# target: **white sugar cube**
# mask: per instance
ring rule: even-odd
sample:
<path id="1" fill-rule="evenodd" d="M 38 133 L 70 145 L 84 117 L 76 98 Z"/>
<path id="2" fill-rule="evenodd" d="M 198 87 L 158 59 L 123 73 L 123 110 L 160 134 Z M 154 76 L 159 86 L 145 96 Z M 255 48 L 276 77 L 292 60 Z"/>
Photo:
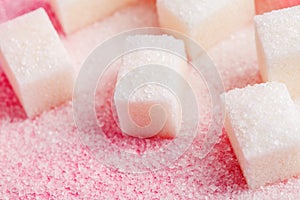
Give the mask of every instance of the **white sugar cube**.
<path id="1" fill-rule="evenodd" d="M 62 44 L 58 35 L 52 25 L 46 13 L 42 8 L 0 25 L 0 59 L 3 69 L 6 74 L 24 109 L 28 116 L 32 117 L 42 112 L 60 104 L 70 99 L 72 95 L 73 81 L 73 68 L 68 55 Z"/>
<path id="2" fill-rule="evenodd" d="M 68 34 L 77 30 L 83 27 L 103 18 L 107 16 L 119 8 L 131 3 L 138 1 L 136 0 L 49 0 L 53 8 L 55 13 L 59 20 L 63 28 L 64 32 Z"/>
<path id="3" fill-rule="evenodd" d="M 298 6 L 289 8 L 271 12 L 263 15 L 259 15 L 255 17 L 256 37 L 259 65 L 262 76 L 265 81 L 277 81 L 285 83 L 289 90 L 291 95 L 294 100 L 299 100 L 300 96 L 300 53 L 299 49 L 300 45 L 300 6 Z"/>
<path id="4" fill-rule="evenodd" d="M 161 27 L 173 29 L 183 33 L 193 38 L 201 45 L 205 48 L 208 49 L 222 39 L 226 37 L 252 19 L 254 15 L 254 0 L 184 0 L 157 0 L 157 7 L 159 18 L 159 22 Z"/>
<path id="5" fill-rule="evenodd" d="M 257 188 L 261 186 L 279 181 L 300 174 L 300 116 L 296 106 L 290 98 L 288 90 L 284 84 L 276 82 L 271 82 L 252 86 L 244 88 L 232 90 L 225 94 L 226 116 L 225 127 L 231 143 L 239 161 L 244 175 L 250 188 Z"/>
<path id="6" fill-rule="evenodd" d="M 176 95 L 171 93 L 177 93 L 177 95 L 183 95 L 183 89 L 173 74 L 162 70 L 161 72 L 164 77 L 169 80 L 172 80 L 167 83 L 176 86 L 176 90 L 172 91 L 159 85 L 151 83 L 147 83 L 147 76 L 156 76 L 149 67 L 148 71 L 142 70 L 142 67 L 149 64 L 160 65 L 167 67 L 173 72 L 185 78 L 188 72 L 186 62 L 185 50 L 183 41 L 175 39 L 171 36 L 164 35 L 160 36 L 150 35 L 137 35 L 128 37 L 127 42 L 127 46 L 137 46 L 145 44 L 151 45 L 152 42 L 161 44 L 162 48 L 171 46 L 181 52 L 181 55 L 185 56 L 183 59 L 176 55 L 158 50 L 142 50 L 125 55 L 122 59 L 122 64 L 118 76 L 118 82 L 116 87 L 119 87 L 120 91 L 125 91 L 125 89 L 136 85 L 140 86 L 129 99 L 122 94 L 115 93 L 114 99 L 119 120 L 120 128 L 127 134 L 136 137 L 151 137 L 153 133 L 148 131 L 142 132 L 130 123 L 128 123 L 128 105 L 129 107 L 129 115 L 135 124 L 141 127 L 144 127 L 150 124 L 151 120 L 149 114 L 151 107 L 158 104 L 162 106 L 166 114 L 165 126 L 156 134 L 163 138 L 174 138 L 179 131 L 181 122 L 181 113 L 180 104 Z M 129 81 L 129 85 L 119 84 L 121 79 L 128 77 L 132 70 L 136 70 L 134 78 Z M 155 120 L 158 124 L 164 121 L 164 116 L 154 112 Z M 143 85 L 137 85 L 138 82 L 146 83 Z"/>

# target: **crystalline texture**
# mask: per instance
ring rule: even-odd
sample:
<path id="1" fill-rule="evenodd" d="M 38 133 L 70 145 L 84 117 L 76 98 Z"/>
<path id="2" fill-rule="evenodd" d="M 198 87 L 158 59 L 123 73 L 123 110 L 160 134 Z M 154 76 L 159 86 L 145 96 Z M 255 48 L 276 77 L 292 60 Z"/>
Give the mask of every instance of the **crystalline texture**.
<path id="1" fill-rule="evenodd" d="M 52 107 L 60 104 L 71 98 L 73 83 L 73 69 L 69 57 L 60 40 L 47 15 L 42 8 L 0 25 L 0 59 L 3 69 L 14 89 L 28 116 L 32 117 Z"/>
<path id="2" fill-rule="evenodd" d="M 157 0 L 157 7 L 160 25 L 165 28 L 171 28 L 186 34 L 194 39 L 205 48 L 209 48 L 216 43 L 251 20 L 254 15 L 254 5 L 253 0 L 202 0 L 188 0 L 184 1 L 180 0 Z"/>
<path id="3" fill-rule="evenodd" d="M 225 127 L 231 143 L 236 154 L 247 182 L 250 188 L 255 188 L 287 178 L 295 175 L 300 174 L 300 116 L 295 105 L 291 99 L 285 85 L 281 83 L 272 82 L 250 86 L 245 88 L 232 90 L 225 94 L 226 116 Z"/>

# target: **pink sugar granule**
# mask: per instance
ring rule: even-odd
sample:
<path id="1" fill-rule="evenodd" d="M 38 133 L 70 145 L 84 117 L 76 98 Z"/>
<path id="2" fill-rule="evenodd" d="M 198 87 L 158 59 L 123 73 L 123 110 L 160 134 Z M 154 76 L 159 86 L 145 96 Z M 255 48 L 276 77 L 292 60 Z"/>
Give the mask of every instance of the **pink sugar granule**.
<path id="1" fill-rule="evenodd" d="M 256 190 L 249 190 L 225 132 L 221 136 L 217 143 L 212 150 L 204 159 L 200 159 L 198 154 L 201 143 L 197 140 L 176 162 L 164 169 L 144 174 L 123 173 L 96 160 L 82 144 L 78 137 L 73 119 L 72 106 L 71 102 L 45 113 L 33 119 L 27 119 L 24 112 L 4 74 L 0 69 L 0 199 L 296 199 L 300 197 L 300 179 L 295 178 Z M 253 25 L 250 24 L 213 48 L 209 53 L 216 63 L 226 88 L 242 87 L 261 81 L 258 73 L 255 49 Z M 153 1 L 143 1 L 137 5 L 123 9 L 104 20 L 64 39 L 66 45 L 78 65 L 83 62 L 89 51 L 95 47 L 95 42 L 99 43 L 111 36 L 121 31 L 137 27 L 155 26 L 157 22 Z M 106 106 L 108 101 L 103 101 L 99 111 L 99 119 L 105 115 L 104 128 L 108 133 L 118 133 L 110 109 Z M 133 142 L 128 142 L 124 148 L 142 152 L 143 150 L 164 144 L 158 141 L 145 141 L 137 140 Z M 208 117 L 204 116 L 199 127 L 199 134 L 204 133 L 208 127 Z M 112 83 L 102 92 L 107 99 L 112 93 Z M 112 139 L 116 145 L 122 145 L 124 137 L 118 135 Z M 6 7 L 6 13 L 15 12 Z M 0 1 L 6 5 L 10 1 Z M 84 33 L 86 38 L 79 35 Z M 209 114 L 204 109 L 203 113 Z M 8 18 L 2 18 L 2 22 Z"/>
<path id="2" fill-rule="evenodd" d="M 271 12 L 272 10 L 276 10 L 285 8 L 295 6 L 300 5 L 300 0 L 255 0 L 255 6 L 257 15 L 258 14 L 262 14 L 267 12 Z"/>

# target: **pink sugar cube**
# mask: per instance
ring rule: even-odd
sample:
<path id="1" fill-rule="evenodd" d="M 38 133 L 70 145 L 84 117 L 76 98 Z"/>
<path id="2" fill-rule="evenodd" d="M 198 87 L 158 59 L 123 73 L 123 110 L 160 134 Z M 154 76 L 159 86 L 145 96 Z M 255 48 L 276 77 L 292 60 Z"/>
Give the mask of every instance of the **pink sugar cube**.
<path id="1" fill-rule="evenodd" d="M 116 109 L 118 115 L 120 128 L 121 128 L 123 132 L 131 136 L 144 138 L 153 136 L 157 134 L 160 138 L 174 138 L 179 131 L 181 123 L 181 108 L 177 98 L 168 89 L 156 84 L 147 83 L 147 76 L 148 76 L 154 73 L 150 70 L 145 73 L 140 67 L 147 64 L 162 65 L 168 67 L 185 78 L 187 74 L 187 65 L 185 61 L 176 55 L 156 50 L 143 50 L 125 55 L 122 59 L 122 63 L 119 72 L 117 86 L 122 91 L 129 87 L 134 86 L 140 81 L 146 84 L 140 85 L 129 99 L 121 93 L 119 94 L 115 93 L 114 98 Z M 185 55 L 184 41 L 178 40 L 171 36 L 163 35 L 159 36 L 155 35 L 135 35 L 127 38 L 127 46 L 141 44 L 145 42 L 149 44 L 153 41 L 159 42 L 164 47 L 171 45 L 182 52 L 182 55 Z M 153 122 L 158 124 L 166 119 L 164 126 L 158 132 L 154 133 L 153 130 L 159 127 L 155 127 L 151 131 L 150 128 L 142 132 L 135 126 L 146 127 L 151 123 L 151 119 L 149 113 L 153 111 Z M 169 80 L 174 79 L 169 83 L 176 86 L 178 95 L 183 95 L 183 90 L 182 86 L 178 84 L 177 80 L 173 75 L 161 70 L 161 73 L 164 73 L 164 77 L 169 77 Z M 133 69 L 137 70 L 135 78 L 130 80 L 129 85 L 119 84 L 121 79 L 126 77 Z M 166 117 L 154 109 L 149 109 L 157 104 L 162 106 L 166 114 Z M 129 117 L 127 115 L 129 109 Z M 134 122 L 128 121 L 132 119 Z"/>
<path id="2" fill-rule="evenodd" d="M 202 46 L 207 49 L 209 48 L 251 20 L 254 15 L 254 0 L 185 0 L 187 1 L 179 0 L 157 0 L 157 7 L 160 25 L 161 27 L 173 29 L 183 33 L 195 39 Z"/>
<path id="3" fill-rule="evenodd" d="M 300 96 L 300 55 L 299 49 L 300 43 L 300 6 L 297 6 L 255 16 L 256 40 L 258 55 L 259 67 L 264 81 L 277 81 L 285 83 L 291 95 L 294 100 L 299 100 Z"/>
<path id="4" fill-rule="evenodd" d="M 83 27 L 103 18 L 107 16 L 119 8 L 131 3 L 138 1 L 136 0 L 62 0 L 50 0 L 50 4 L 51 4 L 65 32 L 68 34 L 77 30 Z"/>
<path id="5" fill-rule="evenodd" d="M 49 19 L 46 13 L 42 8 L 0 25 L 0 59 L 3 69 L 7 76 L 25 111 L 30 118 L 52 107 L 63 103 L 71 98 L 73 85 L 73 68 L 68 55 Z"/>
<path id="6" fill-rule="evenodd" d="M 288 178 L 300 174 L 300 116 L 296 106 L 291 99 L 288 90 L 284 84 L 275 82 L 268 82 L 270 83 L 259 84 L 241 89 L 235 89 L 225 94 L 226 117 L 225 126 L 229 138 L 239 162 L 244 175 L 250 188 L 256 188 Z"/>

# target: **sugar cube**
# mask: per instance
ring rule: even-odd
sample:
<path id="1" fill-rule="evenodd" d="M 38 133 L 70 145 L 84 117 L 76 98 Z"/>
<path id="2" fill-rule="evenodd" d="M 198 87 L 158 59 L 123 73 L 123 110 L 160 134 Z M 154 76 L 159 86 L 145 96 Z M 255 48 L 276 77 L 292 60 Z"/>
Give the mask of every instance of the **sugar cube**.
<path id="1" fill-rule="evenodd" d="M 173 29 L 183 33 L 193 38 L 206 49 L 209 48 L 251 20 L 254 15 L 254 4 L 253 0 L 188 0 L 184 1 L 180 0 L 157 0 L 157 7 L 159 18 L 159 22 L 161 27 Z"/>
<path id="2" fill-rule="evenodd" d="M 186 61 L 176 55 L 158 50 L 141 50 L 125 55 L 122 59 L 122 63 L 118 75 L 118 79 L 116 87 L 119 87 L 120 91 L 124 91 L 127 88 L 140 82 L 146 83 L 136 90 L 130 99 L 121 94 L 115 93 L 114 98 L 116 109 L 118 115 L 120 128 L 127 134 L 136 137 L 150 137 L 156 135 L 150 130 L 146 130 L 143 132 L 136 128 L 135 124 L 141 127 L 145 127 L 150 124 L 151 120 L 149 114 L 151 112 L 150 108 L 158 104 L 162 106 L 166 115 L 161 115 L 153 109 L 154 114 L 152 119 L 158 123 L 162 122 L 166 119 L 164 126 L 157 133 L 158 136 L 162 138 L 174 138 L 179 131 L 181 120 L 181 111 L 177 98 L 168 89 L 156 84 L 151 83 L 147 83 L 147 76 L 155 76 L 151 70 L 145 73 L 143 70 L 139 71 L 143 65 L 153 64 L 166 66 L 173 70 L 184 78 L 187 74 L 187 68 Z M 128 37 L 126 46 L 156 42 L 160 43 L 163 48 L 171 45 L 181 51 L 184 56 L 185 52 L 183 41 L 175 39 L 174 37 L 165 35 L 138 35 Z M 170 84 L 176 85 L 177 91 L 172 91 L 182 96 L 183 89 L 178 83 L 172 75 L 162 70 L 161 73 L 169 80 L 173 79 Z M 130 85 L 118 84 L 122 78 L 125 78 L 133 69 L 137 70 L 135 78 L 130 80 Z M 129 115 L 134 123 L 130 123 L 128 120 L 128 107 L 129 109 Z"/>
<path id="3" fill-rule="evenodd" d="M 235 89 L 225 94 L 225 103 L 226 111 L 225 128 L 244 175 L 250 188 L 256 188 L 282 180 L 300 174 L 300 116 L 296 106 L 290 97 L 288 90 L 284 84 L 276 82 L 269 82 L 267 83 L 259 84 L 241 89 Z"/>
<path id="4" fill-rule="evenodd" d="M 60 104 L 71 98 L 73 86 L 73 68 L 68 55 L 58 35 L 52 25 L 46 13 L 43 9 L 39 9 L 19 17 L 0 25 L 0 61 L 4 71 L 6 74 L 25 111 L 30 118 L 42 112 Z"/>
<path id="5" fill-rule="evenodd" d="M 300 5 L 295 7 L 293 7 L 267 13 L 255 17 L 256 39 L 259 66 L 262 77 L 264 81 L 276 81 L 285 83 L 289 90 L 293 99 L 296 100 L 300 97 L 300 66 L 300 54 L 299 50 L 300 42 Z"/>
<path id="6" fill-rule="evenodd" d="M 62 40 L 71 57 L 72 60 L 75 64 L 75 73 L 77 74 L 81 68 L 83 63 L 89 55 L 92 50 L 94 49 L 106 40 L 119 33 L 130 29 L 134 29 L 144 27 L 149 27 L 158 26 L 157 23 L 156 10 L 155 5 L 152 1 L 146 2 L 142 1 L 132 6 L 130 6 L 119 11 L 115 15 L 108 17 L 101 21 L 97 22 L 92 25 L 86 27 L 74 33 L 62 38 Z"/>
<path id="7" fill-rule="evenodd" d="M 131 3 L 138 1 L 136 0 L 79 0 L 50 0 L 50 3 L 63 28 L 64 32 L 68 34 L 77 30 L 83 27 L 103 18 L 107 16 L 119 8 Z"/>

